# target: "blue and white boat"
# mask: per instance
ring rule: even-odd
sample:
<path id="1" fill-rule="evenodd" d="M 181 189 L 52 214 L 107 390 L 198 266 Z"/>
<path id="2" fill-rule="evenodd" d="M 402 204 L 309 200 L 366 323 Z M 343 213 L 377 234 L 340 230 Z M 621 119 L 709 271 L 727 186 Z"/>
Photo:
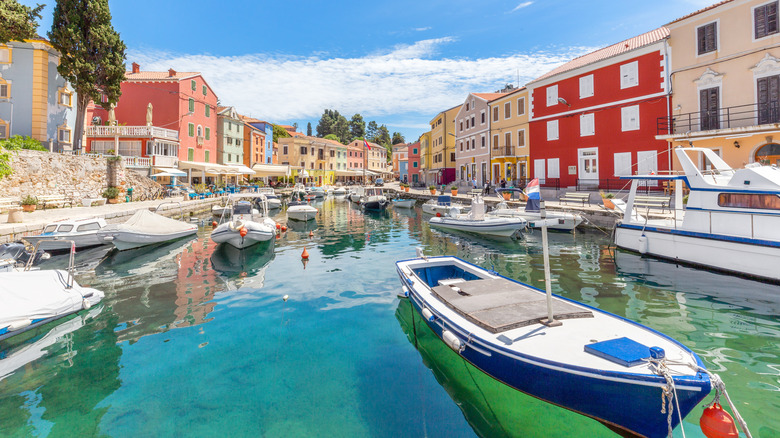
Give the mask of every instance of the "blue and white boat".
<path id="1" fill-rule="evenodd" d="M 450 207 L 450 210 L 445 216 L 438 212 L 436 217 L 432 217 L 429 221 L 429 224 L 434 227 L 455 231 L 501 238 L 511 238 L 527 226 L 527 221 L 519 217 L 491 217 L 485 216 L 485 206 L 480 194 L 472 199 L 470 210 L 467 214 L 461 214 L 458 207 Z"/>
<path id="2" fill-rule="evenodd" d="M 412 198 L 394 198 L 396 199 L 392 199 L 392 205 L 396 208 L 405 208 L 409 209 L 414 207 L 416 200 Z"/>
<path id="3" fill-rule="evenodd" d="M 451 348 L 475 366 L 496 379 L 518 390 L 548 402 L 596 419 L 614 428 L 636 435 L 654 438 L 667 436 L 670 423 L 673 428 L 710 392 L 712 385 L 701 359 L 684 345 L 652 329 L 618 316 L 538 289 L 476 266 L 455 257 L 421 257 L 400 261 L 396 265 L 404 293 L 432 330 Z M 673 399 L 666 398 L 667 413 L 662 413 L 662 397 L 668 393 Z M 667 406 L 670 402 L 675 406 L 671 414 Z"/>
<path id="4" fill-rule="evenodd" d="M 780 170 L 775 166 L 762 166 L 758 163 L 751 164 L 742 169 L 733 169 L 709 148 L 675 148 L 676 155 L 684 173 L 677 175 L 635 175 L 625 178 L 633 180 L 621 222 L 616 225 L 615 242 L 618 247 L 657 257 L 776 282 L 780 281 L 780 181 Z M 662 180 L 671 180 L 675 183 L 673 211 L 668 217 L 649 218 L 649 208 L 639 206 L 637 191 L 640 186 L 655 183 Z M 687 205 L 683 206 L 683 182 L 690 188 Z M 708 163 L 708 169 L 700 169 L 698 163 Z"/>

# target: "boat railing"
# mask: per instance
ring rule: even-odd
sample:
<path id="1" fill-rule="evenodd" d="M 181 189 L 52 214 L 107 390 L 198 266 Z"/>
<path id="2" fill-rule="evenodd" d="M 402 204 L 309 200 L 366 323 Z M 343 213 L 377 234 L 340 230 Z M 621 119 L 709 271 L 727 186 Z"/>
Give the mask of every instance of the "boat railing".
<path id="1" fill-rule="evenodd" d="M 180 216 L 179 220 L 184 220 L 184 217 L 183 208 L 180 201 L 164 201 L 157 206 L 154 211 L 156 214 L 162 205 L 169 204 L 174 204 L 178 205 L 180 212 Z"/>
<path id="2" fill-rule="evenodd" d="M 36 257 L 34 255 L 38 253 L 41 243 L 48 242 L 69 242 L 71 245 L 69 256 L 69 261 L 67 270 L 68 272 L 68 277 L 66 281 L 66 289 L 72 289 L 74 282 L 74 275 L 76 244 L 74 240 L 57 238 L 56 237 L 49 239 L 42 239 L 37 242 L 32 252 L 33 256 L 31 256 L 25 266 L 24 271 L 29 271 L 32 269 L 34 261 Z"/>

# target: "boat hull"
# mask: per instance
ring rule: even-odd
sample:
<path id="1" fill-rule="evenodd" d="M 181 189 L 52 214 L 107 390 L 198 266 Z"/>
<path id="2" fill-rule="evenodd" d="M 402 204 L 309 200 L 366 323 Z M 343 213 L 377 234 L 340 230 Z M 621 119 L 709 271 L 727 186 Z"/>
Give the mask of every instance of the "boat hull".
<path id="1" fill-rule="evenodd" d="M 416 201 L 413 199 L 395 199 L 397 200 L 393 200 L 392 205 L 397 208 L 413 208 L 415 204 Z"/>
<path id="2" fill-rule="evenodd" d="M 28 236 L 22 238 L 34 246 L 41 240 L 48 239 L 64 239 L 62 242 L 48 241 L 41 243 L 39 249 L 50 252 L 63 251 L 69 251 L 71 247 L 71 240 L 75 243 L 76 248 L 80 249 L 109 244 L 111 243 L 98 238 L 97 230 L 88 233 L 72 234 L 59 234 Z"/>
<path id="3" fill-rule="evenodd" d="M 503 218 L 503 220 L 494 220 L 490 219 L 482 220 L 469 220 L 446 217 L 433 217 L 429 222 L 431 226 L 463 232 L 498 237 L 511 237 L 526 226 L 526 221 L 518 218 Z"/>
<path id="4" fill-rule="evenodd" d="M 381 199 L 379 200 L 371 200 L 363 202 L 362 203 L 363 208 L 367 210 L 385 210 L 389 202 L 385 199 Z"/>
<path id="5" fill-rule="evenodd" d="M 312 220 L 316 218 L 318 212 L 316 208 L 308 206 L 293 206 L 288 208 L 287 213 L 288 219 L 292 220 L 301 221 L 307 221 Z"/>
<path id="6" fill-rule="evenodd" d="M 422 211 L 427 214 L 434 215 L 438 213 L 442 215 L 447 215 L 452 208 L 458 208 L 461 213 L 467 213 L 471 210 L 471 206 L 456 203 L 448 206 L 429 203 L 424 203 L 422 206 Z"/>
<path id="7" fill-rule="evenodd" d="M 577 215 L 566 213 L 559 213 L 547 211 L 547 228 L 552 230 L 567 231 L 572 231 L 583 222 L 581 217 Z M 488 216 L 501 217 L 515 217 L 522 218 L 528 221 L 528 226 L 534 228 L 541 228 L 541 213 L 526 212 L 521 210 L 511 209 L 500 209 L 489 212 Z M 550 220 L 558 220 L 554 223 Z"/>
<path id="8" fill-rule="evenodd" d="M 687 264 L 733 273 L 742 276 L 780 282 L 780 272 L 777 268 L 780 264 L 780 244 L 775 242 L 751 243 L 749 239 L 731 238 L 727 236 L 709 235 L 657 227 L 645 227 L 634 225 L 618 224 L 615 230 L 615 244 L 620 248 L 640 253 Z M 643 235 L 646 239 L 646 244 L 642 244 L 640 239 Z"/>
<path id="9" fill-rule="evenodd" d="M 241 236 L 240 229 L 233 229 L 232 223 L 226 223 L 219 226 L 212 232 L 211 239 L 216 243 L 226 243 L 239 249 L 249 247 L 258 243 L 268 241 L 274 238 L 275 233 L 275 229 L 265 224 L 261 224 L 256 222 L 244 222 L 247 232 L 245 236 Z"/>
<path id="10" fill-rule="evenodd" d="M 112 244 L 120 251 L 133 249 L 149 245 L 154 245 L 177 240 L 193 235 L 197 233 L 197 227 L 193 226 L 192 230 L 187 230 L 175 233 L 160 235 L 141 233 L 127 230 L 107 232 L 99 232 L 98 235 L 105 241 Z"/>

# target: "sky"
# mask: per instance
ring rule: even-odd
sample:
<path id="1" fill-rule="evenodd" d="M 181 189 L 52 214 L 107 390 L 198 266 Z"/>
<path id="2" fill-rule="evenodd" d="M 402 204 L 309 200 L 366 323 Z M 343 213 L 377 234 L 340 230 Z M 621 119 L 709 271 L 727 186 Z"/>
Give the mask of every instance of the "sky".
<path id="1" fill-rule="evenodd" d="M 126 65 L 136 62 L 146 71 L 200 71 L 217 95 L 221 105 L 234 105 L 239 113 L 279 124 L 298 124 L 304 134 L 309 121 L 314 129 L 325 108 L 337 110 L 348 119 L 356 113 L 403 134 L 407 141 L 415 141 L 437 113 L 462 103 L 470 92 L 493 92 L 509 84 L 522 85 L 575 57 L 644 33 L 715 2 L 715 0 L 666 0 L 644 1 L 608 0 L 401 0 L 385 1 L 301 0 L 287 2 L 256 0 L 109 0 L 113 24 L 128 48 Z M 28 6 L 47 1 L 38 31 L 44 37 L 51 27 L 54 0 L 19 0 Z"/>

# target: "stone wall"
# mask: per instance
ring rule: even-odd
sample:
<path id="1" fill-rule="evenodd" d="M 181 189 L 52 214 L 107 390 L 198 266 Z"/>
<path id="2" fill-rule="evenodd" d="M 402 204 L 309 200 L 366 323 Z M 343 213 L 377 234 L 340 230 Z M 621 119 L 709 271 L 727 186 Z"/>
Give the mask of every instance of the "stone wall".
<path id="1" fill-rule="evenodd" d="M 105 158 L 61 154 L 36 151 L 21 150 L 11 152 L 11 166 L 14 170 L 13 174 L 0 179 L 0 197 L 15 197 L 53 195 L 64 195 L 79 203 L 82 198 L 98 198 L 107 186 L 107 163 Z M 130 169 L 126 169 L 123 162 L 119 162 L 118 187 L 123 191 L 132 186 L 134 190 L 134 197 L 142 196 L 161 189 L 160 185 L 148 178 Z"/>

